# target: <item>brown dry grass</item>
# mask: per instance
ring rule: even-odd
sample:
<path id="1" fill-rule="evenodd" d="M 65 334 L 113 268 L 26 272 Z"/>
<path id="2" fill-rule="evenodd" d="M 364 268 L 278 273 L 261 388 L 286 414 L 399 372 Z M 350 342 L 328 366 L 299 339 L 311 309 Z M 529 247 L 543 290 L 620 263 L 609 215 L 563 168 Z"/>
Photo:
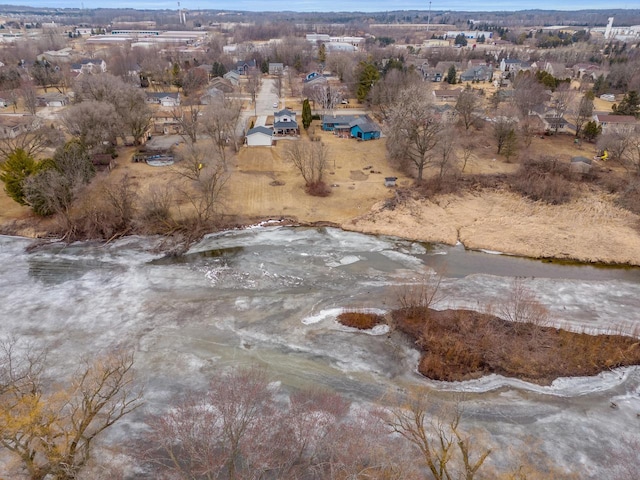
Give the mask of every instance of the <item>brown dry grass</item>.
<path id="1" fill-rule="evenodd" d="M 338 322 L 344 325 L 362 330 L 370 329 L 380 324 L 384 323 L 384 318 L 380 315 L 373 313 L 371 313 L 354 310 L 355 311 L 346 311 L 339 314 L 337 318 Z"/>
<path id="2" fill-rule="evenodd" d="M 490 315 L 466 310 L 448 310 L 440 311 L 413 308 L 393 311 L 394 323 L 399 330 L 411 336 L 422 351 L 422 355 L 418 369 L 424 375 L 435 380 L 456 381 L 472 379 L 491 373 L 517 378 L 541 384 L 549 384 L 558 377 L 595 375 L 608 369 L 640 363 L 640 344 L 637 339 L 618 335 L 591 335 L 531 324 L 515 324 Z"/>

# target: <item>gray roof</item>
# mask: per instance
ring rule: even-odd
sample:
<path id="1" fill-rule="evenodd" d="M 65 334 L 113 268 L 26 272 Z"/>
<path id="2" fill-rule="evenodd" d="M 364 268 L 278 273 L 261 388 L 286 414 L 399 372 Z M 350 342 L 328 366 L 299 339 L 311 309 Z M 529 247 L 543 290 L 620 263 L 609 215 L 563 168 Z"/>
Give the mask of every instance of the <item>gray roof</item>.
<path id="1" fill-rule="evenodd" d="M 571 159 L 571 163 L 584 163 L 590 165 L 592 164 L 592 160 L 589 158 L 582 156 L 576 156 Z"/>
<path id="2" fill-rule="evenodd" d="M 285 115 L 295 117 L 296 114 L 290 110 L 285 108 L 286 109 L 279 110 L 281 111 L 274 112 L 274 116 L 278 117 L 285 116 Z"/>
<path id="3" fill-rule="evenodd" d="M 380 132 L 380 128 L 372 121 L 368 117 L 365 117 L 354 120 L 348 124 L 350 128 L 352 128 L 358 125 L 363 132 Z"/>
<path id="4" fill-rule="evenodd" d="M 262 126 L 258 126 L 251 129 L 247 132 L 247 136 L 256 133 L 260 133 L 265 134 L 271 136 L 273 135 L 273 130 L 269 128 Z"/>
<path id="5" fill-rule="evenodd" d="M 274 128 L 298 128 L 298 125 L 296 121 L 287 121 L 289 122 L 284 121 L 280 121 L 278 122 L 274 122 Z"/>

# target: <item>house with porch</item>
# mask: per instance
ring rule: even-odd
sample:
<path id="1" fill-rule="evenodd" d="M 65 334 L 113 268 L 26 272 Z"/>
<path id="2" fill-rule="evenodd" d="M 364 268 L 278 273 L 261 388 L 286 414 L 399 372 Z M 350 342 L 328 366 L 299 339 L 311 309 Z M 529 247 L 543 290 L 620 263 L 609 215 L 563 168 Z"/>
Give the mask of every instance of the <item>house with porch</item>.
<path id="1" fill-rule="evenodd" d="M 380 138 L 381 130 L 368 115 L 339 115 L 329 114 L 322 117 L 322 130 L 332 132 L 337 136 L 343 138 L 356 138 L 360 140 L 368 140 Z"/>
<path id="2" fill-rule="evenodd" d="M 485 64 L 486 65 L 473 66 L 468 69 L 460 75 L 461 81 L 491 81 L 493 76 L 493 67 L 489 66 Z"/>
<path id="3" fill-rule="evenodd" d="M 79 73 L 92 74 L 105 73 L 107 70 L 107 66 L 106 62 L 102 59 L 81 59 L 80 61 L 72 64 L 70 68 L 71 72 Z"/>
<path id="4" fill-rule="evenodd" d="M 297 136 L 301 133 L 296 119 L 296 113 L 286 109 L 284 109 L 274 113 L 274 121 L 273 130 L 275 136 Z"/>
<path id="5" fill-rule="evenodd" d="M 180 105 L 180 92 L 146 92 L 146 103 L 151 104 L 155 104 L 160 105 L 163 107 L 175 107 Z"/>
<path id="6" fill-rule="evenodd" d="M 279 63 L 269 62 L 268 67 L 268 71 L 269 75 L 280 75 L 283 73 L 284 69 L 284 65 L 283 63 Z"/>
<path id="7" fill-rule="evenodd" d="M 245 61 L 239 61 L 236 63 L 235 70 L 238 74 L 246 76 L 251 72 L 256 70 L 257 66 L 255 59 L 251 60 Z"/>

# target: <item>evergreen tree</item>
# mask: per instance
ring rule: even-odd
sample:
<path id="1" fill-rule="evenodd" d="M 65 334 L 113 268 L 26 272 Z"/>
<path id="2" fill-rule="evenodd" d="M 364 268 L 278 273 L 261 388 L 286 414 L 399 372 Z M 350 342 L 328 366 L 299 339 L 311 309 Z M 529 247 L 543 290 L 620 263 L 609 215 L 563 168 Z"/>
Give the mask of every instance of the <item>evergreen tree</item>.
<path id="1" fill-rule="evenodd" d="M 367 97 L 371 89 L 380 78 L 380 74 L 374 63 L 361 61 L 360 64 L 360 71 L 356 95 L 359 102 L 363 102 Z"/>
<path id="2" fill-rule="evenodd" d="M 22 149 L 17 149 L 7 157 L 5 162 L 0 165 L 0 179 L 5 185 L 5 191 L 10 198 L 22 205 L 27 205 L 24 194 L 23 186 L 26 179 L 30 176 L 38 172 L 39 168 L 38 164 L 33 157 L 29 155 Z"/>
<path id="3" fill-rule="evenodd" d="M 318 61 L 321 63 L 325 63 L 326 61 L 326 48 L 324 43 L 320 45 L 318 51 Z"/>
<path id="4" fill-rule="evenodd" d="M 303 102 L 302 111 L 302 120 L 303 126 L 306 130 L 309 127 L 312 121 L 312 114 L 309 99 L 305 99 Z"/>
<path id="5" fill-rule="evenodd" d="M 623 99 L 620 103 L 615 109 L 614 114 L 621 115 L 630 115 L 638 117 L 640 116 L 640 98 L 637 91 L 632 90 L 626 93 Z"/>
<path id="6" fill-rule="evenodd" d="M 586 123 L 582 131 L 583 136 L 589 141 L 594 141 L 596 138 L 602 131 L 602 127 L 592 120 Z"/>
<path id="7" fill-rule="evenodd" d="M 448 70 L 447 76 L 446 79 L 447 83 L 451 84 L 455 84 L 456 83 L 456 79 L 457 73 L 454 65 L 451 65 Z"/>

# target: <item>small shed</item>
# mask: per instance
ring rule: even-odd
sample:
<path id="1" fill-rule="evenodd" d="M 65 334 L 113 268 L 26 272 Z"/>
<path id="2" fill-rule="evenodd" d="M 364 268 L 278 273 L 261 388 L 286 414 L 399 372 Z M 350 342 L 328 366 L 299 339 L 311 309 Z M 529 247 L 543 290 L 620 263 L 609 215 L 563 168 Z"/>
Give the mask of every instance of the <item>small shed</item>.
<path id="1" fill-rule="evenodd" d="M 397 177 L 385 177 L 384 182 L 385 187 L 395 187 L 396 185 Z"/>
<path id="2" fill-rule="evenodd" d="M 582 156 L 576 156 L 571 159 L 570 169 L 574 172 L 584 174 L 588 174 L 592 166 L 592 159 Z"/>
<path id="3" fill-rule="evenodd" d="M 246 139 L 246 145 L 251 147 L 258 146 L 272 146 L 273 140 L 273 130 L 269 128 L 262 126 L 258 126 L 251 129 L 247 132 Z"/>

